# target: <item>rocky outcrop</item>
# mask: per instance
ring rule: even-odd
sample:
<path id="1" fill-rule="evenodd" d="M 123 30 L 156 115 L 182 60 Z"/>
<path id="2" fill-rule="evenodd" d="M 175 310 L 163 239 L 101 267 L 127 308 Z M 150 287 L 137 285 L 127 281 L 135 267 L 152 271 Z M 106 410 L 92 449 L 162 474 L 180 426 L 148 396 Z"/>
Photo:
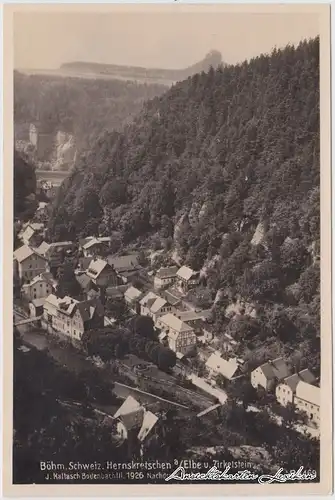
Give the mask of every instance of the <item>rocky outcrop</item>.
<path id="1" fill-rule="evenodd" d="M 252 239 L 250 243 L 255 246 L 261 244 L 263 241 L 267 230 L 266 223 L 262 221 L 260 221 L 257 226 L 254 234 Z"/>
<path id="2" fill-rule="evenodd" d="M 207 277 L 208 273 L 209 270 L 214 268 L 216 264 L 219 260 L 220 259 L 220 255 L 218 254 L 207 260 L 204 264 L 200 271 L 200 276 L 203 277 Z"/>
<path id="3" fill-rule="evenodd" d="M 52 162 L 52 166 L 54 170 L 70 170 L 75 162 L 76 156 L 76 148 L 75 141 L 74 137 L 70 134 L 60 131 L 58 131 L 56 135 L 54 145 Z"/>

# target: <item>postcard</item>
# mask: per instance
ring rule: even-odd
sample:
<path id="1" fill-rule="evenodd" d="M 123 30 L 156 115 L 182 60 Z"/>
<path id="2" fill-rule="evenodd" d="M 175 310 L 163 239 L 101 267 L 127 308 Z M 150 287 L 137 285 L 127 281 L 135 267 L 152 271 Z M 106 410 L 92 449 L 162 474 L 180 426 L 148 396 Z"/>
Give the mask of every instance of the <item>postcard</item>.
<path id="1" fill-rule="evenodd" d="M 271 496 L 331 494 L 332 482 L 331 235 L 330 96 L 330 6 L 323 4 L 192 4 L 173 2 L 164 5 L 134 4 L 20 4 L 4 6 L 4 332 L 4 425 L 3 494 L 17 497 L 184 496 Z"/>

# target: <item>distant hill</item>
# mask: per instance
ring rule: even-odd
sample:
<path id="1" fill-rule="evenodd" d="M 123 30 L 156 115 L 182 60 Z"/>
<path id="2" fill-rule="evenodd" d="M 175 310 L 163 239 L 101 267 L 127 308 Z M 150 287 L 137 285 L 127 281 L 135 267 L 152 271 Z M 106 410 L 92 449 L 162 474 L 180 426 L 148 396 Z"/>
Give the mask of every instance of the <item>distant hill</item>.
<path id="1" fill-rule="evenodd" d="M 102 75 L 110 75 L 115 77 L 119 77 L 133 79 L 146 79 L 170 81 L 178 81 L 186 79 L 191 76 L 202 71 L 207 72 L 211 66 L 215 69 L 219 66 L 223 65 L 221 53 L 215 50 L 211 50 L 203 60 L 188 67 L 183 69 L 162 69 L 106 64 L 87 62 L 72 62 L 61 65 L 60 70 L 61 71 Z"/>

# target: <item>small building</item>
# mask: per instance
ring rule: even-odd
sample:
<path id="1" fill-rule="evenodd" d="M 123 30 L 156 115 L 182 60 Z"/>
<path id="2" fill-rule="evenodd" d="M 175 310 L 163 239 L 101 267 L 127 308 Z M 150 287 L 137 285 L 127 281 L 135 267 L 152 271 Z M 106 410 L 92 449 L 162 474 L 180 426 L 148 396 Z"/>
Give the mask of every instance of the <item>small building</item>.
<path id="1" fill-rule="evenodd" d="M 297 383 L 296 389 L 296 393 L 294 397 L 293 403 L 297 410 L 302 411 L 306 413 L 309 421 L 315 424 L 318 428 L 320 425 L 320 387 L 315 386 L 302 380 Z"/>
<path id="2" fill-rule="evenodd" d="M 140 300 L 143 294 L 140 290 L 135 287 L 131 286 L 125 291 L 124 297 L 125 301 L 128 305 L 131 311 L 135 313 L 136 314 L 140 314 Z"/>
<path id="3" fill-rule="evenodd" d="M 101 256 L 105 256 L 108 252 L 110 247 L 111 241 L 111 237 L 90 237 L 85 239 L 85 241 L 81 248 L 85 257 Z"/>
<path id="4" fill-rule="evenodd" d="M 143 298 L 140 302 L 140 315 L 148 316 L 152 318 L 155 324 L 157 323 L 159 317 L 165 314 L 170 313 L 175 311 L 175 308 L 170 304 L 163 298 L 157 295 L 153 292 L 148 292 Z"/>
<path id="5" fill-rule="evenodd" d="M 73 242 L 69 241 L 58 242 L 50 243 L 43 241 L 37 249 L 38 253 L 47 259 L 49 269 L 55 269 L 61 266 L 65 259 L 65 257 L 73 252 L 75 246 Z"/>
<path id="6" fill-rule="evenodd" d="M 131 277 L 137 274 L 142 268 L 139 263 L 139 254 L 135 253 L 137 254 L 132 254 L 120 256 L 114 257 L 116 256 L 108 256 L 107 259 L 109 264 L 113 267 L 124 283 L 127 283 Z"/>
<path id="7" fill-rule="evenodd" d="M 182 266 L 177 272 L 176 276 L 176 280 L 179 287 L 184 293 L 186 293 L 192 288 L 200 284 L 200 272 L 195 271 L 190 268 L 187 266 Z"/>
<path id="8" fill-rule="evenodd" d="M 130 433 L 137 437 L 138 441 L 143 444 L 150 436 L 153 429 L 159 420 L 157 416 L 143 407 L 136 399 L 129 395 L 124 402 L 114 415 L 114 419 L 118 420 L 117 427 L 117 431 L 120 439 L 124 442 L 128 438 Z"/>
<path id="9" fill-rule="evenodd" d="M 31 281 L 22 285 L 21 290 L 22 297 L 30 301 L 47 297 L 50 294 L 55 292 L 57 287 L 56 282 L 52 277 L 51 273 L 46 272 L 37 276 Z"/>
<path id="10" fill-rule="evenodd" d="M 90 263 L 86 272 L 87 277 L 89 277 L 96 286 L 101 287 L 116 286 L 118 283 L 117 275 L 114 269 L 109 264 L 106 260 L 99 259 L 93 258 Z"/>
<path id="11" fill-rule="evenodd" d="M 309 384 L 314 384 L 316 381 L 316 379 L 312 373 L 307 369 L 305 369 L 286 378 L 276 388 L 276 398 L 279 403 L 284 406 L 288 404 L 293 404 L 294 397 L 296 393 L 296 388 L 299 382 L 303 381 Z"/>
<path id="12" fill-rule="evenodd" d="M 196 336 L 192 327 L 189 326 L 178 318 L 172 313 L 168 313 L 158 318 L 157 323 L 157 327 L 161 329 L 162 331 L 167 333 L 168 341 L 169 348 L 175 352 L 179 352 L 183 354 L 189 354 L 196 346 Z"/>
<path id="13" fill-rule="evenodd" d="M 45 228 L 43 223 L 27 223 L 18 234 L 18 239 L 20 239 L 23 244 L 33 247 L 37 247 L 43 240 Z"/>
<path id="14" fill-rule="evenodd" d="M 157 289 L 167 286 L 174 283 L 176 279 L 178 268 L 177 266 L 170 266 L 168 267 L 161 267 L 157 272 L 154 278 L 154 287 Z"/>
<path id="15" fill-rule="evenodd" d="M 47 270 L 47 263 L 46 259 L 33 249 L 27 245 L 23 245 L 14 252 L 14 275 L 18 276 L 21 280 L 28 281 L 32 280 L 35 277 Z"/>
<path id="16" fill-rule="evenodd" d="M 31 301 L 29 305 L 30 315 L 32 317 L 39 317 L 43 315 L 44 306 L 45 298 L 38 298 L 40 299 L 35 299 Z"/>
<path id="17" fill-rule="evenodd" d="M 232 358 L 228 360 L 224 359 L 219 355 L 217 353 L 213 353 L 206 362 L 206 367 L 208 370 L 211 377 L 215 377 L 218 375 L 222 375 L 226 379 L 230 381 L 238 376 L 239 369 L 239 365 L 236 359 Z"/>
<path id="18" fill-rule="evenodd" d="M 267 391 L 272 390 L 277 383 L 282 381 L 286 378 L 292 373 L 290 368 L 283 358 L 278 358 L 263 364 L 251 372 L 251 384 L 256 390 L 259 386 L 263 388 Z"/>

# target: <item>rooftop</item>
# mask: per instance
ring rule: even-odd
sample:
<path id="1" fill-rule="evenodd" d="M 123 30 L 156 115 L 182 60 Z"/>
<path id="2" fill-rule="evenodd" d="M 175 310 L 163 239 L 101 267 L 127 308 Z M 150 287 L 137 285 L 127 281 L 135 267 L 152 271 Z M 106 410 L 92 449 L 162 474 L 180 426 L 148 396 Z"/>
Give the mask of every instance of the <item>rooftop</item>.
<path id="1" fill-rule="evenodd" d="M 300 398 L 307 402 L 309 402 L 318 406 L 320 406 L 320 388 L 303 381 L 299 381 L 296 388 L 296 397 Z"/>
<path id="2" fill-rule="evenodd" d="M 189 280 L 193 277 L 198 276 L 199 273 L 193 270 L 187 266 L 182 266 L 177 272 L 177 277 L 181 278 L 187 281 Z"/>
<path id="3" fill-rule="evenodd" d="M 141 267 L 138 262 L 138 254 L 130 254 L 132 255 L 117 256 L 119 257 L 112 256 L 108 256 L 107 258 L 108 262 L 111 266 L 115 268 L 115 270 L 119 272 L 140 269 Z"/>
<path id="4" fill-rule="evenodd" d="M 44 258 L 40 254 L 27 245 L 23 245 L 14 252 L 14 258 L 20 263 L 22 262 L 34 254 L 40 256 L 38 257 Z"/>
<path id="5" fill-rule="evenodd" d="M 155 276 L 158 278 L 168 278 L 175 277 L 178 271 L 178 267 L 176 266 L 172 266 L 168 267 L 163 267 L 158 270 Z"/>
<path id="6" fill-rule="evenodd" d="M 125 297 L 126 298 L 131 301 L 138 299 L 142 294 L 142 292 L 138 289 L 132 286 L 126 290 L 126 291 L 124 295 Z"/>
<path id="7" fill-rule="evenodd" d="M 188 325 L 182 321 L 173 314 L 171 313 L 167 313 L 160 318 L 160 322 L 175 332 L 174 336 L 173 332 L 169 333 L 169 336 L 172 337 L 178 335 L 179 333 L 186 332 L 194 332 L 193 328 Z"/>
<path id="8" fill-rule="evenodd" d="M 234 376 L 239 367 L 239 366 L 235 359 L 226 360 L 222 358 L 215 353 L 213 353 L 208 359 L 205 366 L 219 373 L 229 380 L 231 380 Z"/>
<path id="9" fill-rule="evenodd" d="M 99 276 L 106 267 L 107 266 L 109 266 L 108 262 L 104 260 L 100 259 L 92 259 L 89 265 L 87 270 L 87 274 L 89 277 L 93 277 L 95 279 Z"/>

